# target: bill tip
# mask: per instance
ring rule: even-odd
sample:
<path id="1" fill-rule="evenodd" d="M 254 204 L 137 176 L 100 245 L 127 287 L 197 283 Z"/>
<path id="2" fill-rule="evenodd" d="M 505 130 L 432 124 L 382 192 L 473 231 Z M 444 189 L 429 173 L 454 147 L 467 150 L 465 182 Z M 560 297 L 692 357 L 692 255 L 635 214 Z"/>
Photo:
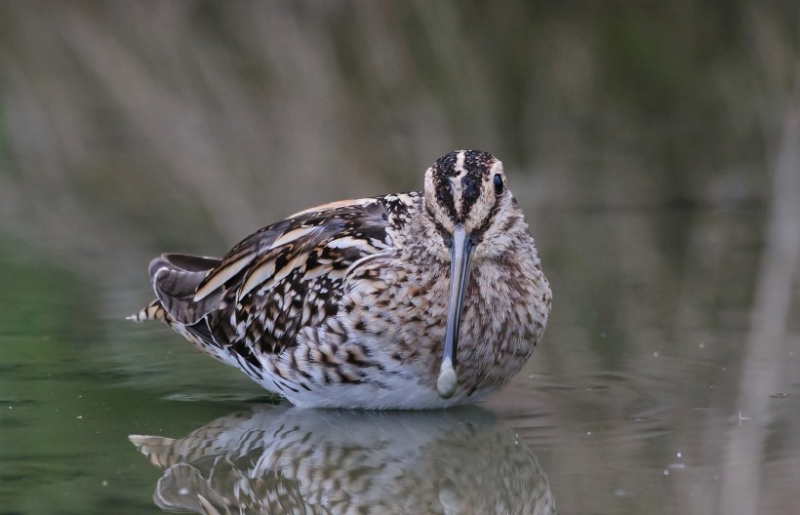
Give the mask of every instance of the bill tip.
<path id="1" fill-rule="evenodd" d="M 437 390 L 439 395 L 444 399 L 448 399 L 454 395 L 457 385 L 457 377 L 451 361 L 446 358 L 442 365 L 437 381 Z"/>

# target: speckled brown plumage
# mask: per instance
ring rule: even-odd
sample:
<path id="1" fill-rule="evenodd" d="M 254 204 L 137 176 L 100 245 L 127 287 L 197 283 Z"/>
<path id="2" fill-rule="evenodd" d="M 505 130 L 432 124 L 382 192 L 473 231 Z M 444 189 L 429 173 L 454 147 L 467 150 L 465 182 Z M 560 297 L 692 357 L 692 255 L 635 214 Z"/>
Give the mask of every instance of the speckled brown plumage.
<path id="1" fill-rule="evenodd" d="M 150 271 L 157 299 L 133 318 L 162 320 L 213 357 L 239 368 L 264 387 L 301 406 L 380 408 L 431 408 L 471 402 L 501 386 L 524 365 L 543 333 L 550 309 L 551 292 L 521 210 L 508 188 L 501 163 L 489 154 L 472 150 L 448 153 L 426 171 L 424 191 L 337 202 L 306 210 L 262 229 L 236 245 L 223 259 L 167 254 L 151 262 Z M 436 387 L 447 338 L 451 338 L 457 383 L 451 393 Z M 450 278 L 457 255 L 467 260 L 455 277 L 464 277 L 462 293 Z M 447 329 L 448 317 L 456 321 L 454 329 Z"/>

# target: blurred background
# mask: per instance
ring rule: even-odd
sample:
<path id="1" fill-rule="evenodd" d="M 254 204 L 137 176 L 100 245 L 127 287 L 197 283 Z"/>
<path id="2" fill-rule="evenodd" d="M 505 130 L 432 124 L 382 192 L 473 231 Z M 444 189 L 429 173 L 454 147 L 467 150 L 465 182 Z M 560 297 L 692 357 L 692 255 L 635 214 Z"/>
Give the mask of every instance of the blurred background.
<path id="1" fill-rule="evenodd" d="M 164 399 L 159 425 L 165 412 L 183 409 L 198 426 L 211 416 L 175 401 L 209 389 L 226 398 L 258 395 L 248 381 L 207 361 L 164 329 L 119 321 L 151 299 L 145 267 L 152 257 L 167 250 L 219 256 L 253 230 L 305 208 L 332 200 L 420 189 L 423 171 L 452 148 L 489 150 L 504 162 L 510 185 L 526 214 L 554 290 L 554 310 L 546 336 L 524 376 L 491 405 L 538 455 L 563 512 L 638 513 L 648 506 L 686 513 L 791 513 L 800 481 L 800 404 L 798 251 L 800 240 L 800 3 L 787 0 L 708 2 L 563 1 L 256 2 L 229 2 L 0 2 L 0 367 L 12 371 L 0 378 L 0 402 L 32 410 L 2 425 L 19 431 L 0 439 L 0 476 L 18 482 L 0 489 L 17 506 L 42 508 L 50 500 L 71 498 L 57 487 L 40 496 L 34 471 L 5 445 L 12 436 L 32 449 L 55 439 L 64 422 L 48 403 L 85 412 L 111 410 L 125 394 L 128 422 L 155 415 L 146 398 Z M 66 368 L 84 371 L 69 389 L 58 374 Z M 665 462 L 694 451 L 670 477 Z M 79 404 L 90 383 L 94 404 Z M 607 440 L 585 438 L 601 431 Z"/>

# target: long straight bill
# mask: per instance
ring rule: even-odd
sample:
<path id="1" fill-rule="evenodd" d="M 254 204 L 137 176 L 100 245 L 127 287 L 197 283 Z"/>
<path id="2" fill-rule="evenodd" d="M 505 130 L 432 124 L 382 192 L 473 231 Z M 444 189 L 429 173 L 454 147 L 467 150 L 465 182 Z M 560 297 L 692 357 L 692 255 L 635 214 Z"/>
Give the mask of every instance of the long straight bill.
<path id="1" fill-rule="evenodd" d="M 457 378 L 455 370 L 459 328 L 471 260 L 472 248 L 469 236 L 463 226 L 458 223 L 453 233 L 451 248 L 451 258 L 450 283 L 444 353 L 439 376 L 437 382 L 437 390 L 440 396 L 445 399 L 452 397 L 457 387 Z"/>

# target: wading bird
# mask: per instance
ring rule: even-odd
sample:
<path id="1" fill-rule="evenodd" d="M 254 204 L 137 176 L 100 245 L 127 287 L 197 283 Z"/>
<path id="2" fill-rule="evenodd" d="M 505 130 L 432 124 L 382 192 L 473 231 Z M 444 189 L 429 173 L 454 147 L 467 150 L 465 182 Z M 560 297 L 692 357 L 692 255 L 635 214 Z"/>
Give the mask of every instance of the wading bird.
<path id="1" fill-rule="evenodd" d="M 551 290 L 521 210 L 507 186 L 502 163 L 488 153 L 465 149 L 442 156 L 426 171 L 423 191 L 336 202 L 306 210 L 264 228 L 242 240 L 222 259 L 168 253 L 152 261 L 148 270 L 158 298 L 131 319 L 163 321 L 202 350 L 222 362 L 238 368 L 266 389 L 284 396 L 296 406 L 377 409 L 414 409 L 439 408 L 474 402 L 500 387 L 523 367 L 544 331 L 551 307 Z"/>

